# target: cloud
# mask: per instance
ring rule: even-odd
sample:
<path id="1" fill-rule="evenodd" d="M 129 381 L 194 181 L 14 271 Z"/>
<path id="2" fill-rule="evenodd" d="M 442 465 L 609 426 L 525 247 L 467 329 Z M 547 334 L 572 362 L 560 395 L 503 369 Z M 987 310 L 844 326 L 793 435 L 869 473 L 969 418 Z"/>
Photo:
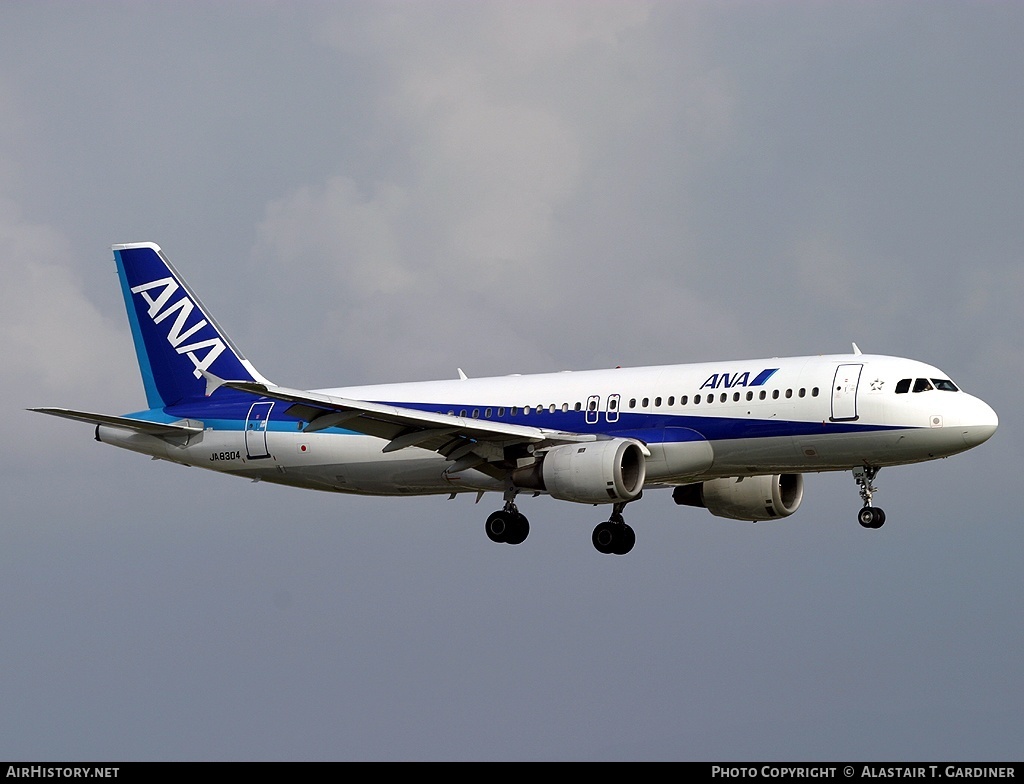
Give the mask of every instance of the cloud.
<path id="1" fill-rule="evenodd" d="M 279 311 L 311 315 L 304 327 L 362 372 L 395 376 L 395 364 L 430 378 L 454 363 L 451 353 L 489 373 L 551 369 L 625 357 L 627 350 L 674 350 L 678 334 L 646 326 L 645 313 L 655 306 L 680 333 L 692 335 L 712 318 L 720 327 L 716 338 L 738 334 L 734 322 L 690 286 L 686 217 L 670 206 L 691 161 L 704 147 L 719 149 L 732 113 L 723 71 L 706 68 L 687 46 L 670 65 L 681 68 L 681 79 L 667 84 L 646 77 L 666 64 L 646 47 L 660 30 L 648 4 L 589 4 L 437 6 L 395 5 L 384 14 L 367 14 L 360 6 L 329 15 L 320 29 L 320 40 L 355 60 L 374 63 L 379 96 L 365 121 L 383 140 L 373 155 L 405 164 L 377 167 L 372 181 L 350 164 L 270 201 L 259 227 L 254 257 L 259 274 L 290 282 Z M 649 203 L 651 232 L 628 220 Z M 348 340 L 359 333 L 374 336 L 373 348 Z M 655 135 L 667 151 L 646 142 Z"/>
<path id="2" fill-rule="evenodd" d="M 37 392 L 57 395 L 100 388 L 110 382 L 110 364 L 108 359 L 112 346 L 123 344 L 123 333 L 86 298 L 79 282 L 71 271 L 75 257 L 65 239 L 54 229 L 22 220 L 12 202 L 0 200 L 0 265 L 5 285 L 0 290 L 0 330 L 5 338 L 5 361 L 1 372 L 8 389 L 15 382 L 33 387 Z"/>
<path id="3" fill-rule="evenodd" d="M 361 193 L 352 178 L 335 175 L 319 186 L 305 186 L 268 205 L 265 218 L 258 228 L 258 245 L 260 252 L 269 254 L 299 288 L 313 292 L 326 289 L 360 298 L 372 293 L 393 291 L 408 284 L 412 279 L 399 246 L 399 231 L 405 215 L 405 194 L 400 187 L 383 185 L 370 194 Z"/>
<path id="4" fill-rule="evenodd" d="M 39 462 L 49 464 L 58 450 L 66 455 L 83 455 L 94 446 L 89 438 L 68 438 L 68 431 L 87 434 L 86 426 L 45 421 L 41 415 L 22 411 L 28 407 L 55 406 L 118 413 L 142 406 L 141 389 L 126 328 L 101 313 L 85 294 L 81 282 L 72 270 L 78 261 L 65 238 L 53 228 L 24 220 L 9 200 L 0 200 L 0 275 L 5 283 L 0 289 L 0 332 L 4 339 L 3 362 L 0 366 L 0 380 L 9 409 L 18 413 L 9 419 L 8 437 L 20 447 L 5 457 L 8 473 L 38 470 Z"/>

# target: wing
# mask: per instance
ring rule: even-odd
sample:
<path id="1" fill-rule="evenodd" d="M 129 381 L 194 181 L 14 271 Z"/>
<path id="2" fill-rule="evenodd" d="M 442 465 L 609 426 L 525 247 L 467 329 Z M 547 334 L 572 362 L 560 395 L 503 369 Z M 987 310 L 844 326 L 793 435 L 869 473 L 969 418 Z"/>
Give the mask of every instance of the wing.
<path id="1" fill-rule="evenodd" d="M 304 432 L 315 432 L 335 426 L 387 440 L 381 451 L 386 453 L 412 447 L 434 451 L 455 462 L 451 472 L 474 468 L 503 476 L 504 470 L 493 464 L 506 462 L 558 444 L 596 440 L 598 436 L 476 419 L 332 396 L 326 394 L 245 381 L 223 381 L 206 374 L 209 382 L 208 395 L 220 385 L 292 404 L 285 412 L 306 422 Z"/>

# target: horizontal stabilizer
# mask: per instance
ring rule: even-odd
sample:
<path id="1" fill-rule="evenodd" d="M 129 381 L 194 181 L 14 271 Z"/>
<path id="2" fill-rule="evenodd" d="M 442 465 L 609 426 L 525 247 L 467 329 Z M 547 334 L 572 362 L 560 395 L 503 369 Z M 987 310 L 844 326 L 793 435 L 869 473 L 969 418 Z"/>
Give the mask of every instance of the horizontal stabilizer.
<path id="1" fill-rule="evenodd" d="M 117 427 L 157 436 L 177 436 L 193 434 L 202 432 L 204 428 L 201 424 L 169 423 L 160 423 L 127 417 L 123 417 L 59 408 L 31 408 L 27 410 L 85 422 L 92 424 Z"/>

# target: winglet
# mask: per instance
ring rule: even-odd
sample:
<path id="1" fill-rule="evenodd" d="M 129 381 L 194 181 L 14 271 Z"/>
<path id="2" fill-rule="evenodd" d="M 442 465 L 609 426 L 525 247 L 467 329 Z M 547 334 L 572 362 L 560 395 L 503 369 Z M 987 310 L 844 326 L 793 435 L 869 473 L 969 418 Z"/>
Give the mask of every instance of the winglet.
<path id="1" fill-rule="evenodd" d="M 852 344 L 853 349 L 853 353 L 856 355 L 861 355 L 863 351 L 861 351 L 855 341 Z"/>
<path id="2" fill-rule="evenodd" d="M 466 380 L 469 378 L 468 377 L 461 368 L 457 368 L 460 379 L 461 380 Z"/>

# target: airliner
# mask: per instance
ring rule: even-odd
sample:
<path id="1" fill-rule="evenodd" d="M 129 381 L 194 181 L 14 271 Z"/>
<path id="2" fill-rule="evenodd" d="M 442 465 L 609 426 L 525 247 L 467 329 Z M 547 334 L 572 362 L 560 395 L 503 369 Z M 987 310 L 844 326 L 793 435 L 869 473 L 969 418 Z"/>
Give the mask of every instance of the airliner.
<path id="1" fill-rule="evenodd" d="M 262 376 L 238 349 L 155 243 L 130 243 L 112 247 L 147 399 L 147 409 L 119 416 L 61 408 L 35 408 L 30 410 L 94 424 L 97 441 L 173 462 L 260 481 L 335 492 L 387 496 L 405 495 L 502 493 L 504 505 L 486 518 L 485 532 L 494 543 L 521 544 L 531 529 L 515 499 L 544 494 L 560 500 L 611 508 L 592 533 L 592 545 L 602 554 L 625 555 L 637 540 L 622 511 L 649 489 L 671 488 L 675 504 L 704 508 L 717 517 L 756 522 L 788 517 L 802 504 L 805 473 L 851 471 L 862 502 L 857 518 L 862 527 L 878 529 L 886 514 L 872 502 L 879 469 L 947 457 L 981 444 L 994 434 L 999 420 L 990 405 L 964 392 L 940 369 L 916 360 L 862 353 L 854 342 L 853 353 L 479 378 L 469 378 L 462 370 L 451 380 L 305 390 L 278 386 Z"/>

